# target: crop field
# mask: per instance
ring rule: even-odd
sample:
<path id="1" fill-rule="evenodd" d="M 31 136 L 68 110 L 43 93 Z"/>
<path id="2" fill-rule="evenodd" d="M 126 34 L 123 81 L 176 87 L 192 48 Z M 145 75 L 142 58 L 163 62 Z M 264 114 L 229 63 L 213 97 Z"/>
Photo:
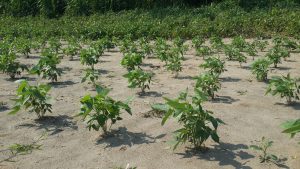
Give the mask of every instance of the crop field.
<path id="1" fill-rule="evenodd" d="M 181 70 L 177 73 L 169 70 L 167 65 L 159 59 L 159 48 L 165 45 L 172 49 L 175 41 L 158 40 L 147 43 L 154 51 L 144 55 L 145 59 L 140 55 L 142 61 L 132 70 L 123 66 L 125 55 L 120 51 L 129 50 L 125 53 L 141 55 L 140 42 L 127 40 L 119 41 L 117 47 L 105 49 L 94 66 L 98 79 L 93 82 L 88 77 L 86 82 L 82 82 L 86 69 L 91 66 L 82 65 L 83 52 L 92 48 L 94 41 L 89 45 L 82 45 L 80 53 L 71 58 L 63 53 L 70 45 L 65 41 L 61 41 L 62 46 L 56 55 L 60 62 L 56 67 L 62 74 L 51 82 L 50 73 L 44 78 L 25 72 L 15 78 L 26 80 L 30 85 L 47 84 L 52 87 L 48 93 L 51 97 L 52 113 L 47 112 L 37 117 L 34 112 L 23 111 L 15 115 L 8 115 L 14 105 L 14 101 L 9 99 L 16 99 L 16 90 L 21 82 L 14 82 L 7 74 L 1 74 L 1 101 L 3 105 L 1 111 L 1 148 L 5 150 L 8 145 L 21 144 L 30 145 L 36 142 L 41 148 L 30 150 L 30 155 L 16 155 L 11 159 L 5 160 L 13 156 L 8 152 L 3 152 L 1 166 L 5 168 L 14 168 L 20 166 L 27 168 L 112 168 L 128 165 L 143 168 L 204 168 L 275 168 L 282 165 L 296 168 L 300 165 L 299 160 L 299 150 L 297 143 L 298 137 L 289 139 L 280 126 L 285 121 L 299 117 L 299 102 L 294 102 L 288 105 L 285 99 L 265 94 L 273 76 L 285 76 L 289 73 L 291 77 L 299 77 L 300 67 L 299 53 L 296 48 L 286 59 L 282 59 L 276 68 L 269 64 L 267 80 L 256 80 L 256 74 L 251 73 L 254 62 L 267 56 L 274 47 L 272 40 L 264 41 L 245 40 L 245 44 L 253 44 L 259 42 L 268 42 L 262 52 L 258 48 L 254 59 L 245 52 L 239 52 L 245 56 L 245 61 L 240 63 L 234 59 L 230 60 L 227 53 L 221 50 L 212 56 L 195 50 L 205 46 L 216 52 L 208 40 L 196 48 L 192 47 L 196 45 L 190 40 L 181 45 L 187 48 L 180 60 Z M 181 92 L 188 90 L 189 95 L 195 95 L 199 76 L 208 74 L 209 70 L 198 66 L 207 62 L 207 58 L 217 58 L 224 63 L 224 68 L 217 78 L 218 86 L 212 99 L 205 89 L 198 87 L 207 98 L 198 98 L 205 109 L 214 112 L 213 116 L 222 120 L 226 124 L 220 124 L 217 131 L 220 138 L 219 144 L 210 139 L 201 145 L 206 150 L 196 150 L 190 140 L 173 150 L 174 131 L 181 126 L 175 118 L 161 125 L 165 113 L 152 108 L 155 104 L 167 102 L 164 98 L 177 98 Z M 102 131 L 88 131 L 86 122 L 82 121 L 80 114 L 82 98 L 89 94 L 95 97 L 97 84 L 110 90 L 109 96 L 114 99 L 123 101 L 130 100 L 129 105 L 131 109 L 132 116 L 124 112 L 121 116 L 123 120 L 119 121 L 109 129 L 105 135 Z M 269 151 L 277 156 L 281 161 L 277 163 L 260 163 L 258 157 L 261 153 L 251 149 L 250 145 L 257 145 L 263 136 L 275 142 Z M 150 83 L 145 82 L 149 87 L 142 93 L 140 87 L 130 88 L 126 87 L 130 84 L 124 75 L 135 70 L 140 70 L 153 73 Z M 43 57 L 49 56 L 39 50 L 33 50 L 27 57 L 17 52 L 19 62 L 33 69 Z M 224 49 L 236 44 L 232 42 L 243 39 L 238 37 L 234 39 L 222 39 Z M 127 41 L 130 47 L 124 48 Z M 134 52 L 135 44 L 139 48 Z M 194 42 L 202 40 L 195 38 Z M 192 99 L 187 98 L 188 102 Z"/>
<path id="2" fill-rule="evenodd" d="M 162 0 L 146 1 L 108 1 L 104 0 L 84 1 L 54 0 L 0 1 L 0 83 L 0 169 L 95 169 L 216 169 L 220 168 L 249 169 L 300 168 L 300 21 L 299 2 L 291 0 L 279 1 L 256 1 L 250 2 L 242 0 L 206 1 L 167 1 Z"/>

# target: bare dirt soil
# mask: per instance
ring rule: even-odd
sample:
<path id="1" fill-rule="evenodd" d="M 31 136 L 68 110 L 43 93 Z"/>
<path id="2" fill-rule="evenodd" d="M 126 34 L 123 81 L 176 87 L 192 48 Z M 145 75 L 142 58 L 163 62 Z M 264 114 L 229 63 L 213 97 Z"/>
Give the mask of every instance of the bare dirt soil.
<path id="1" fill-rule="evenodd" d="M 42 145 L 41 150 L 34 150 L 31 154 L 18 156 L 13 158 L 14 162 L 0 162 L 0 168 L 7 169 L 73 169 L 77 168 L 92 169 L 96 168 L 105 169 L 121 167 L 125 168 L 128 163 L 133 167 L 140 169 L 214 169 L 220 168 L 251 169 L 283 168 L 300 169 L 300 156 L 299 135 L 292 139 L 281 132 L 280 124 L 287 120 L 300 118 L 300 103 L 298 102 L 290 106 L 285 105 L 285 100 L 265 94 L 267 83 L 256 81 L 255 76 L 251 74 L 250 66 L 253 60 L 249 56 L 247 62 L 241 68 L 238 62 L 226 61 L 226 72 L 221 75 L 222 88 L 217 94 L 216 99 L 205 104 L 205 108 L 215 112 L 215 116 L 222 119 L 226 124 L 221 126 L 218 131 L 221 141 L 220 145 L 209 140 L 205 145 L 210 149 L 205 153 L 195 151 L 190 144 L 186 144 L 173 151 L 169 143 L 173 138 L 172 132 L 179 128 L 175 120 L 168 121 L 165 126 L 161 126 L 161 119 L 156 117 L 143 117 L 151 109 L 150 104 L 163 102 L 163 96 L 173 98 L 178 96 L 179 92 L 189 88 L 191 94 L 194 83 L 193 77 L 205 71 L 197 66 L 203 62 L 202 57 L 197 57 L 194 50 L 188 51 L 183 62 L 183 71 L 179 73 L 178 78 L 174 78 L 172 74 L 166 70 L 158 59 L 152 58 L 145 59 L 142 67 L 147 70 L 152 70 L 155 74 L 154 81 L 146 95 L 142 96 L 138 95 L 139 89 L 129 89 L 127 79 L 122 76 L 127 72 L 120 64 L 122 55 L 117 48 L 110 52 L 106 52 L 96 67 L 101 74 L 99 83 L 111 89 L 110 96 L 115 99 L 123 101 L 130 97 L 134 96 L 131 106 L 134 115 L 123 114 L 124 119 L 112 127 L 112 137 L 101 138 L 101 132 L 89 131 L 81 119 L 74 116 L 80 111 L 80 99 L 87 94 L 93 94 L 92 86 L 81 82 L 82 73 L 84 68 L 76 57 L 74 62 L 64 58 L 59 66 L 64 69 L 64 73 L 56 84 L 52 84 L 51 95 L 53 99 L 53 113 L 48 115 L 44 120 L 36 120 L 36 115 L 22 111 L 16 115 L 8 115 L 9 110 L 14 104 L 10 99 L 15 98 L 17 83 L 10 81 L 6 75 L 0 73 L 0 101 L 7 103 L 0 111 L 0 149 L 4 150 L 14 143 L 27 144 L 31 143 L 46 132 L 47 136 L 38 143 Z M 259 153 L 248 148 L 249 145 L 254 144 L 264 136 L 272 140 L 274 144 L 269 151 L 285 160 L 281 166 L 277 166 L 271 163 L 267 164 L 260 163 L 258 157 Z M 300 53 L 292 53 L 288 61 L 283 61 L 277 69 L 271 68 L 270 77 L 274 75 L 286 75 L 289 71 L 293 77 L 300 77 Z M 35 64 L 38 60 L 40 54 L 32 54 L 30 59 L 20 59 L 23 63 Z M 39 79 L 35 76 L 24 74 L 31 84 L 36 84 Z M 0 152 L 0 161 L 7 158 L 8 152 Z M 260 58 L 266 53 L 260 52 Z M 40 82 L 50 82 L 45 79 Z M 225 59 L 224 53 L 220 56 Z"/>

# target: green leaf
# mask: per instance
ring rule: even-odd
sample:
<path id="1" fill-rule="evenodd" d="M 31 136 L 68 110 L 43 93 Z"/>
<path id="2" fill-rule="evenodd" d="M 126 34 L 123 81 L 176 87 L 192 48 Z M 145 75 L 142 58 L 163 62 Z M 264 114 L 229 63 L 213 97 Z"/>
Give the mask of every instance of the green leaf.
<path id="1" fill-rule="evenodd" d="M 262 148 L 258 146 L 254 145 L 250 145 L 250 148 L 256 150 L 262 150 Z"/>
<path id="2" fill-rule="evenodd" d="M 169 109 L 165 114 L 162 120 L 161 125 L 164 125 L 167 119 L 172 115 L 173 111 Z"/>

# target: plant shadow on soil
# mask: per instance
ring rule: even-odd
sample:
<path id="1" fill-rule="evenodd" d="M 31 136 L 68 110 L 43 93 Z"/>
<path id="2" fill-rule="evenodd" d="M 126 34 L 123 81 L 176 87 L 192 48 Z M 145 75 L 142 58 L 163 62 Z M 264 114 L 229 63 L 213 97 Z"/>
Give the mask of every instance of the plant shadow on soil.
<path id="1" fill-rule="evenodd" d="M 298 102 L 294 102 L 290 104 L 280 103 L 275 103 L 275 105 L 279 105 L 287 107 L 290 107 L 296 110 L 300 110 L 300 103 Z"/>
<path id="2" fill-rule="evenodd" d="M 138 95 L 139 98 L 154 97 L 162 97 L 163 94 L 161 93 L 159 93 L 155 91 L 149 91 L 147 92 L 143 92 L 145 93 L 139 92 Z"/>
<path id="3" fill-rule="evenodd" d="M 193 80 L 194 78 L 194 77 L 187 75 L 188 76 L 184 76 L 178 75 L 180 76 L 175 77 L 175 79 L 182 80 Z"/>
<path id="4" fill-rule="evenodd" d="M 124 127 L 120 127 L 116 130 L 112 130 L 107 136 L 102 137 L 98 140 L 96 144 L 106 144 L 106 148 L 111 147 L 115 147 L 128 146 L 130 147 L 134 145 L 147 144 L 154 143 L 156 140 L 165 136 L 165 134 L 160 135 L 155 137 L 145 134 L 147 133 L 137 132 L 131 132 L 127 130 L 128 129 Z"/>
<path id="5" fill-rule="evenodd" d="M 218 145 L 214 145 L 214 147 L 210 149 L 205 153 L 200 152 L 192 148 L 187 149 L 184 153 L 177 153 L 177 154 L 182 156 L 182 158 L 191 158 L 196 156 L 200 159 L 204 159 L 210 161 L 216 161 L 218 162 L 220 166 L 231 166 L 235 168 L 236 169 L 250 169 L 252 168 L 246 165 L 246 164 L 250 159 L 255 157 L 255 156 L 248 153 L 244 150 L 248 149 L 248 146 L 243 144 L 235 144 L 225 143 L 221 143 Z M 247 162 L 242 163 L 238 161 L 237 162 L 237 158 L 243 160 L 249 160 Z"/>
<path id="6" fill-rule="evenodd" d="M 219 79 L 223 82 L 238 82 L 242 80 L 238 78 L 227 77 L 223 77 Z"/>
<path id="7" fill-rule="evenodd" d="M 32 77 L 28 77 L 24 76 L 25 77 L 17 77 L 13 79 L 9 78 L 5 78 L 6 81 L 14 82 L 18 80 L 34 81 L 36 81 L 36 78 Z"/>
<path id="8" fill-rule="evenodd" d="M 49 85 L 50 83 L 53 87 L 54 88 L 63 88 L 67 87 L 71 85 L 78 84 L 72 81 L 68 80 L 69 81 L 55 82 L 50 82 Z"/>
<path id="9" fill-rule="evenodd" d="M 233 99 L 232 97 L 228 96 L 219 96 L 210 101 L 213 103 L 218 103 L 231 104 L 235 102 L 239 101 L 239 99 Z"/>
<path id="10" fill-rule="evenodd" d="M 60 115 L 58 116 L 45 116 L 40 119 L 33 120 L 36 122 L 34 123 L 27 123 L 19 125 L 19 126 L 23 127 L 27 127 L 29 128 L 33 127 L 37 129 L 38 130 L 43 129 L 50 133 L 50 135 L 54 135 L 64 131 L 65 128 L 69 128 L 75 130 L 79 129 L 75 122 L 72 121 L 73 118 L 65 115 Z"/>

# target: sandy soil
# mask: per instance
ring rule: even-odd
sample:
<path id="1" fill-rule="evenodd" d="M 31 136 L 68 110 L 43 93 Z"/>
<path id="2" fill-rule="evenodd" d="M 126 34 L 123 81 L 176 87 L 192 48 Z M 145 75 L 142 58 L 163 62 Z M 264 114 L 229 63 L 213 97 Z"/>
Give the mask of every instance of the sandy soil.
<path id="1" fill-rule="evenodd" d="M 300 139 L 299 135 L 292 139 L 281 133 L 280 124 L 286 120 L 300 118 L 300 102 L 290 106 L 285 106 L 285 100 L 264 94 L 266 90 L 267 84 L 262 82 L 257 82 L 250 71 L 249 66 L 252 62 L 252 58 L 248 57 L 248 62 L 241 68 L 238 62 L 226 61 L 226 72 L 221 75 L 222 89 L 218 92 L 215 100 L 205 104 L 206 108 L 215 112 L 215 116 L 221 118 L 226 124 L 219 127 L 219 134 L 221 138 L 221 143 L 217 144 L 211 141 L 207 141 L 206 146 L 210 148 L 208 152 L 202 153 L 194 151 L 189 144 L 182 145 L 175 151 L 171 150 L 169 142 L 173 139 L 172 133 L 178 126 L 175 120 L 168 121 L 165 126 L 161 126 L 161 119 L 154 117 L 145 118 L 144 114 L 151 110 L 150 104 L 163 102 L 163 96 L 174 98 L 178 96 L 179 92 L 187 88 L 192 89 L 194 82 L 193 77 L 205 71 L 197 66 L 202 63 L 203 59 L 194 55 L 194 50 L 189 50 L 186 55 L 186 59 L 183 63 L 183 69 L 178 78 L 174 78 L 172 74 L 164 69 L 163 64 L 157 59 L 151 58 L 145 59 L 143 69 L 152 70 L 155 74 L 154 81 L 151 85 L 151 90 L 147 92 L 147 96 L 138 96 L 139 89 L 129 89 L 127 81 L 122 75 L 127 71 L 119 65 L 123 54 L 116 51 L 105 53 L 97 67 L 101 73 L 100 83 L 112 89 L 110 96 L 118 100 L 125 100 L 131 96 L 135 97 L 131 105 L 134 115 L 123 114 L 124 119 L 112 127 L 114 137 L 102 138 L 100 132 L 88 131 L 81 119 L 74 116 L 79 112 L 80 104 L 79 99 L 86 94 L 93 93 L 91 85 L 80 83 L 84 67 L 80 64 L 79 60 L 70 61 L 66 57 L 59 66 L 64 69 L 64 73 L 57 84 L 52 85 L 51 95 L 53 99 L 53 112 L 46 120 L 36 121 L 36 115 L 25 112 L 21 112 L 14 116 L 7 114 L 13 102 L 9 100 L 15 97 L 16 83 L 8 80 L 6 75 L 0 73 L 0 101 L 7 102 L 6 109 L 0 110 L 0 149 L 4 150 L 12 144 L 17 143 L 26 144 L 31 143 L 46 132 L 48 137 L 38 143 L 42 145 L 41 150 L 34 150 L 31 154 L 18 156 L 12 159 L 16 162 L 0 162 L 0 168 L 7 169 L 19 168 L 24 169 L 73 169 L 77 168 L 92 169 L 96 168 L 103 169 L 125 167 L 128 163 L 140 169 L 205 169 L 228 168 L 242 169 L 279 168 L 273 164 L 260 164 L 258 157 L 259 153 L 247 148 L 250 144 L 254 144 L 264 136 L 274 141 L 270 152 L 286 159 L 281 168 L 300 169 L 300 147 L 297 143 Z M 293 53 L 291 58 L 279 65 L 279 69 L 272 69 L 270 75 L 284 75 L 290 72 L 292 76 L 300 76 L 300 54 Z M 29 59 L 22 59 L 25 63 L 34 64 L 39 60 L 36 53 Z M 37 77 L 24 74 L 31 83 L 36 85 Z M 0 152 L 0 160 L 7 158 L 8 152 Z"/>

